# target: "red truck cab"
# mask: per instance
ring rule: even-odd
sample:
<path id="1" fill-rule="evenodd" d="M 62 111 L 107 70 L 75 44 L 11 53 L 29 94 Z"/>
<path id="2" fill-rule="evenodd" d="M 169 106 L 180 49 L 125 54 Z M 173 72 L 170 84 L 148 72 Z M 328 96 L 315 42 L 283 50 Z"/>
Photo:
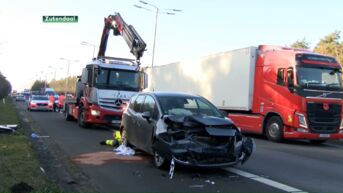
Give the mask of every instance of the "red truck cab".
<path id="1" fill-rule="evenodd" d="M 265 134 L 271 140 L 276 141 L 280 141 L 284 138 L 309 139 L 313 143 L 321 143 L 329 139 L 343 139 L 343 97 L 342 74 L 342 68 L 335 58 L 318 54 L 307 50 L 287 48 L 275 46 L 260 45 L 257 50 L 257 56 L 256 60 L 255 71 L 252 109 L 248 112 L 235 112 L 229 113 L 229 117 L 246 132 Z"/>

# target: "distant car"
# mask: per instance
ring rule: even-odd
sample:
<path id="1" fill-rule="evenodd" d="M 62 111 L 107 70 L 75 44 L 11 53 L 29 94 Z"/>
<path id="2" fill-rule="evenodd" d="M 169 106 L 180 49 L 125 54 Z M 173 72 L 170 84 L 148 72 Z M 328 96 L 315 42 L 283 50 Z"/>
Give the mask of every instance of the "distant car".
<path id="1" fill-rule="evenodd" d="M 27 108 L 29 111 L 34 110 L 40 110 L 49 111 L 53 111 L 53 105 L 49 100 L 49 96 L 43 95 L 32 95 L 28 103 L 28 107 Z"/>
<path id="2" fill-rule="evenodd" d="M 25 101 L 25 99 L 24 95 L 19 94 L 19 96 L 18 94 L 15 98 L 15 101 Z"/>
<path id="3" fill-rule="evenodd" d="M 121 125 L 121 129 L 124 141 L 126 140 L 127 144 L 134 146 L 154 156 L 153 162 L 156 167 L 161 167 L 165 165 L 167 160 L 173 160 L 178 164 L 202 167 L 223 167 L 235 165 L 239 163 L 244 163 L 251 155 L 255 147 L 255 143 L 251 138 L 247 138 L 242 135 L 239 128 L 236 127 L 232 121 L 225 117 L 223 113 L 219 110 L 211 103 L 203 97 L 180 93 L 158 92 L 151 92 L 147 93 L 140 93 L 132 97 L 128 107 L 123 114 Z"/>

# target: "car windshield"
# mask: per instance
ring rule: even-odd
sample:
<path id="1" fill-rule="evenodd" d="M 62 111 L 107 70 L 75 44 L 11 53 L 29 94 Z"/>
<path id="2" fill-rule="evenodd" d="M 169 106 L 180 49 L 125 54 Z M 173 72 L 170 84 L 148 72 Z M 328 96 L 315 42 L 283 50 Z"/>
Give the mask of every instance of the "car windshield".
<path id="1" fill-rule="evenodd" d="M 34 96 L 33 95 L 32 100 L 48 100 L 50 99 L 46 96 Z"/>
<path id="2" fill-rule="evenodd" d="M 299 67 L 301 66 L 297 67 L 297 81 L 298 85 L 302 88 L 323 89 L 323 87 L 328 88 L 334 90 L 342 89 L 342 83 L 341 79 L 342 73 L 337 69 L 317 67 Z"/>
<path id="3" fill-rule="evenodd" d="M 140 74 L 139 72 L 135 72 L 122 70 L 116 70 L 112 69 L 100 68 L 101 69 L 97 69 L 97 73 L 95 73 L 95 83 L 98 88 L 105 89 L 115 89 L 120 90 L 135 91 L 139 91 L 140 83 Z"/>
<path id="4" fill-rule="evenodd" d="M 163 115 L 186 115 L 184 116 L 201 114 L 203 115 L 219 117 L 223 118 L 224 117 L 222 113 L 213 105 L 206 100 L 200 97 L 177 96 L 176 96 L 162 96 L 158 98 L 162 111 Z"/>

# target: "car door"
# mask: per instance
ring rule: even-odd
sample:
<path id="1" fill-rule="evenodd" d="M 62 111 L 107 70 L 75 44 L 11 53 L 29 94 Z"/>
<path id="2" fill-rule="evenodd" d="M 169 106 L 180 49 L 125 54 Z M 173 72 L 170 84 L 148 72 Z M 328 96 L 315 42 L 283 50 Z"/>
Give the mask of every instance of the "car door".
<path id="1" fill-rule="evenodd" d="M 138 131 L 138 133 L 141 139 L 141 144 L 145 151 L 152 153 L 152 142 L 154 134 L 154 130 L 159 116 L 158 117 L 158 112 L 156 102 L 152 96 L 148 95 L 146 95 L 141 111 L 138 121 L 138 123 L 140 127 Z M 142 116 L 143 114 L 144 113 L 150 113 L 150 118 L 146 118 Z"/>
<path id="2" fill-rule="evenodd" d="M 140 119 L 141 119 L 142 108 L 144 103 L 145 97 L 145 95 L 138 95 L 134 103 L 133 108 L 131 114 L 131 122 L 130 126 L 126 128 L 127 133 L 129 142 L 135 146 L 141 149 L 143 144 L 141 140 L 140 132 L 141 128 L 141 123 Z"/>
<path id="3" fill-rule="evenodd" d="M 136 102 L 137 95 L 133 95 L 135 96 L 131 97 L 128 108 L 124 111 L 122 116 L 121 127 L 123 127 L 125 130 L 126 134 L 126 138 L 130 141 L 130 138 L 132 134 L 132 128 L 134 128 L 133 123 L 134 119 L 133 119 L 135 100 Z"/>

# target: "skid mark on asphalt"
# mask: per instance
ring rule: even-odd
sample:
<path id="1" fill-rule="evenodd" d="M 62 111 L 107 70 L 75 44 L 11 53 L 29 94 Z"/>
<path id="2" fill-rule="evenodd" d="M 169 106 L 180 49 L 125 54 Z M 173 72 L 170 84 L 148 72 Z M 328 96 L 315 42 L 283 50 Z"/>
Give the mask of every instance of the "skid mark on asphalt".
<path id="1" fill-rule="evenodd" d="M 118 155 L 111 151 L 98 151 L 100 152 L 96 152 L 81 154 L 72 157 L 72 159 L 75 163 L 85 165 L 93 165 L 95 166 L 107 164 L 107 163 L 115 161 L 135 162 L 146 161 L 149 159 L 145 156 L 136 155 L 134 156 L 126 156 Z"/>
<path id="2" fill-rule="evenodd" d="M 296 193 L 308 193 L 306 192 L 301 190 L 284 184 L 268 179 L 257 175 L 233 168 L 227 168 L 226 170 L 233 173 L 259 182 L 273 187 L 287 192 Z"/>

